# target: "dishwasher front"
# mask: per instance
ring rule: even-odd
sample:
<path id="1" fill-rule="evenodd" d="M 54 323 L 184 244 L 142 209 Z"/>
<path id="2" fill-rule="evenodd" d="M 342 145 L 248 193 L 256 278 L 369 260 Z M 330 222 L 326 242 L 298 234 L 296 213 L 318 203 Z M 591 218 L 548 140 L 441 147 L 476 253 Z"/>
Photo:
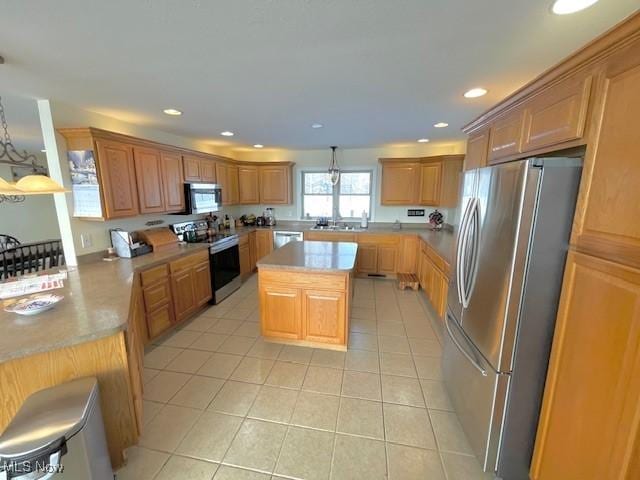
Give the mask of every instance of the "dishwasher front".
<path id="1" fill-rule="evenodd" d="M 282 246 L 292 241 L 303 241 L 303 232 L 283 231 L 274 231 L 273 235 L 274 241 L 274 249 L 280 248 Z"/>

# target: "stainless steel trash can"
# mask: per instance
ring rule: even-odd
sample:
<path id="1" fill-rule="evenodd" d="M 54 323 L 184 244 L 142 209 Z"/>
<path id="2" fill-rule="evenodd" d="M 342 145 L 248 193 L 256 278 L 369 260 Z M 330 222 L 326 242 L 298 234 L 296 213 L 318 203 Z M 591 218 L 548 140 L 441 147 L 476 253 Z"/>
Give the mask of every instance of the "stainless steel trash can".
<path id="1" fill-rule="evenodd" d="M 104 428 L 100 407 L 97 380 L 92 377 L 78 379 L 36 392 L 29 396 L 0 437 L 0 480 L 44 480 L 53 477 L 57 480 L 114 480 L 108 452 Z"/>

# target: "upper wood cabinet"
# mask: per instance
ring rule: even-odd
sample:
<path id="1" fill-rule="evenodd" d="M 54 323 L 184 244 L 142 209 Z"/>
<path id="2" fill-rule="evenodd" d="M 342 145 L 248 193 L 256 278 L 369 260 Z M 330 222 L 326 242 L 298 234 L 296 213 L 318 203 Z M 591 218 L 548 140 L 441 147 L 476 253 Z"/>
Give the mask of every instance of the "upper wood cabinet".
<path id="1" fill-rule="evenodd" d="M 524 112 L 524 127 L 522 143 L 522 151 L 526 152 L 550 145 L 556 145 L 568 141 L 578 139 L 583 136 L 589 102 L 592 80 L 590 75 L 583 79 L 577 80 L 571 79 L 550 89 L 529 101 Z"/>
<path id="2" fill-rule="evenodd" d="M 259 171 L 260 203 L 265 204 L 287 204 L 291 203 L 292 197 L 292 192 L 291 165 L 267 165 L 259 167 Z"/>
<path id="3" fill-rule="evenodd" d="M 487 165 L 487 160 L 489 140 L 489 130 L 487 129 L 470 135 L 467 142 L 467 149 L 464 162 L 464 169 L 467 170 L 483 167 Z"/>
<path id="4" fill-rule="evenodd" d="M 640 460 L 633 455 L 633 446 L 639 440 L 640 396 L 640 271 L 578 253 L 569 253 L 559 310 L 531 470 L 532 480 L 578 479 L 636 479 L 632 472 Z"/>
<path id="5" fill-rule="evenodd" d="M 184 167 L 184 178 L 186 182 L 198 182 L 201 180 L 200 163 L 200 158 L 193 156 L 186 155 L 183 157 Z"/>
<path id="6" fill-rule="evenodd" d="M 640 42 L 615 57 L 600 71 L 600 82 L 603 86 L 596 101 L 597 107 L 596 117 L 598 121 L 595 128 L 598 140 L 587 148 L 583 178 L 576 212 L 576 220 L 572 240 L 580 250 L 640 268 L 640 132 L 637 127 L 640 114 Z"/>
<path id="7" fill-rule="evenodd" d="M 438 206 L 440 203 L 440 189 L 442 177 L 442 162 L 438 161 L 426 163 L 420 165 L 419 204 L 422 205 Z"/>
<path id="8" fill-rule="evenodd" d="M 492 124 L 489 141 L 488 160 L 489 164 L 499 163 L 499 159 L 521 152 L 522 133 L 524 114 L 520 109 L 510 113 L 499 119 Z"/>
<path id="9" fill-rule="evenodd" d="M 230 205 L 234 205 L 239 203 L 239 171 L 237 166 L 233 165 L 229 165 L 227 168 L 228 190 L 229 195 L 228 200 Z"/>
<path id="10" fill-rule="evenodd" d="M 139 215 L 139 209 L 135 170 L 132 146 L 107 140 L 96 140 L 96 146 L 98 151 L 97 168 L 102 191 L 103 203 L 103 214 L 106 219 L 118 218 Z"/>
<path id="11" fill-rule="evenodd" d="M 238 166 L 238 173 L 239 201 L 240 204 L 256 204 L 260 203 L 258 172 L 258 166 Z"/>
<path id="12" fill-rule="evenodd" d="M 420 175 L 420 164 L 415 160 L 390 159 L 383 161 L 382 166 L 381 205 L 413 205 L 417 204 L 417 197 L 416 193 Z"/>
<path id="13" fill-rule="evenodd" d="M 162 151 L 161 154 L 162 178 L 162 182 L 164 190 L 165 212 L 181 212 L 185 210 L 184 187 L 184 178 L 182 157 L 177 153 L 171 153 Z"/>
<path id="14" fill-rule="evenodd" d="M 445 155 L 441 156 L 407 159 L 379 159 L 382 164 L 381 205 L 416 205 L 456 207 L 459 185 L 459 176 L 462 169 L 463 155 Z"/>
<path id="15" fill-rule="evenodd" d="M 208 159 L 201 158 L 199 161 L 200 165 L 199 164 L 200 176 L 200 181 L 204 183 L 216 183 L 217 179 L 216 170 L 216 162 L 212 160 Z"/>
<path id="16" fill-rule="evenodd" d="M 140 213 L 159 213 L 165 211 L 165 202 L 164 198 L 161 153 L 159 150 L 141 147 L 134 147 L 133 151 L 135 166 Z"/>

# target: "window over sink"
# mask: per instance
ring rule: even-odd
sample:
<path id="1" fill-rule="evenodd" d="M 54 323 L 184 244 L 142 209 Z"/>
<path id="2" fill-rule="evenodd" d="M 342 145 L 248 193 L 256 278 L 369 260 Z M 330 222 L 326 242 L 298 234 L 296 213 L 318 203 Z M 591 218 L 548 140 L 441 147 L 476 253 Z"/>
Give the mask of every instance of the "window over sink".
<path id="1" fill-rule="evenodd" d="M 363 209 L 369 218 L 371 214 L 371 193 L 373 173 L 371 170 L 352 170 L 348 171 L 341 171 L 339 182 L 335 186 L 331 184 L 329 172 L 302 171 L 302 211 L 303 217 L 333 217 L 336 213 L 338 218 L 347 220 L 361 218 Z"/>

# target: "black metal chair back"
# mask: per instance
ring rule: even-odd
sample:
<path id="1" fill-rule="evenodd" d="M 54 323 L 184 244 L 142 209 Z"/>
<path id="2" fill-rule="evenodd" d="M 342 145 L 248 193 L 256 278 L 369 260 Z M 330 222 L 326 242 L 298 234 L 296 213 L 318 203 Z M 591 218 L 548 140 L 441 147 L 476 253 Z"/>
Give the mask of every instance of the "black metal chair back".
<path id="1" fill-rule="evenodd" d="M 65 265 L 65 260 L 61 240 L 48 240 L 46 241 L 23 244 L 14 247 L 0 252 L 0 279 L 6 279 L 17 276 Z"/>

